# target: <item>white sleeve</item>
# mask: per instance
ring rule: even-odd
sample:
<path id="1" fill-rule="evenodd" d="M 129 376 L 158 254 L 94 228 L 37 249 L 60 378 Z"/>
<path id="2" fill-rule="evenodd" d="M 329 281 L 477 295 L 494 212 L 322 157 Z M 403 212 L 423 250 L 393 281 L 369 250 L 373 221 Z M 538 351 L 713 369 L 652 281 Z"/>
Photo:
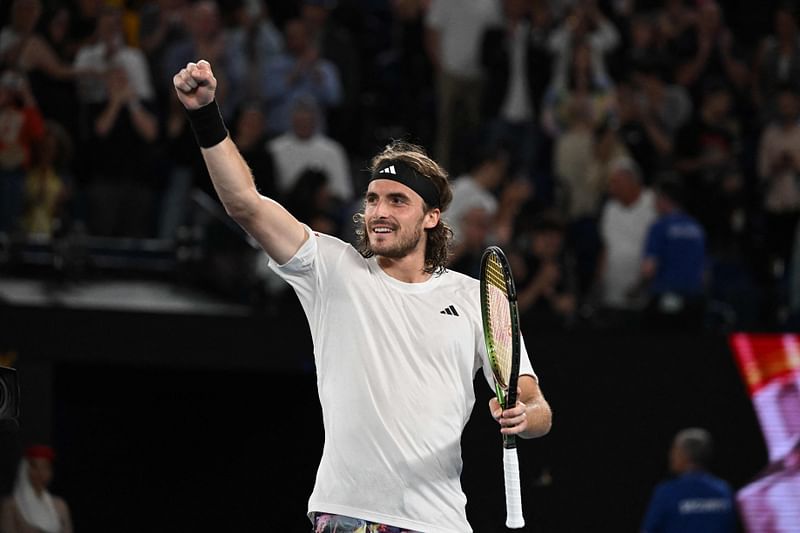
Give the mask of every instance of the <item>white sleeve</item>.
<path id="1" fill-rule="evenodd" d="M 279 264 L 269 257 L 268 267 L 289 284 L 295 291 L 304 307 L 313 300 L 314 295 L 319 293 L 319 287 L 321 283 L 321 278 L 318 274 L 321 261 L 318 260 L 318 236 L 309 227 L 304 225 L 305 230 L 308 236 L 306 240 L 293 257 L 283 264 Z"/>
<path id="2" fill-rule="evenodd" d="M 325 296 L 326 291 L 332 281 L 332 276 L 341 276 L 341 264 L 349 251 L 356 253 L 349 244 L 335 237 L 313 231 L 304 224 L 304 228 L 308 236 L 307 239 L 293 257 L 283 264 L 276 263 L 271 257 L 267 266 L 294 289 L 309 318 L 316 317 L 314 311 Z"/>
<path id="3" fill-rule="evenodd" d="M 519 375 L 531 375 L 538 383 L 538 377 L 534 371 L 532 366 L 528 352 L 525 344 L 524 337 L 521 336 L 520 342 L 521 346 L 520 363 Z"/>

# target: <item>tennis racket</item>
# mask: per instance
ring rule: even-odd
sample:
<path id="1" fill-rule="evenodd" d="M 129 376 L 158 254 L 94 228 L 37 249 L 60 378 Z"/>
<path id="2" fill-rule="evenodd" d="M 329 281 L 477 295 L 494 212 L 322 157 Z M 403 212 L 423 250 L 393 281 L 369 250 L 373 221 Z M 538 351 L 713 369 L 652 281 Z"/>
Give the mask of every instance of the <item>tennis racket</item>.
<path id="1" fill-rule="evenodd" d="M 504 253 L 499 247 L 492 246 L 487 248 L 482 256 L 480 278 L 480 299 L 485 341 L 489 360 L 495 383 L 495 391 L 498 401 L 503 409 L 515 406 L 517 401 L 517 388 L 520 360 L 520 340 L 517 297 L 511 271 Z M 509 528 L 522 528 L 524 524 L 521 497 L 519 467 L 516 445 L 516 437 L 512 435 L 503 435 L 503 452 L 507 520 L 505 525 Z"/>

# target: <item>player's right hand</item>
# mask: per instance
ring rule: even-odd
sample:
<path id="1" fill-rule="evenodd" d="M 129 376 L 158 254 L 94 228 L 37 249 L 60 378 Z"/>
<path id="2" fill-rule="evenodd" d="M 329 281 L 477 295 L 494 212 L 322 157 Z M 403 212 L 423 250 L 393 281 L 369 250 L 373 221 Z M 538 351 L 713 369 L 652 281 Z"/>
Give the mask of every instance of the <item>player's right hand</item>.
<path id="1" fill-rule="evenodd" d="M 189 110 L 195 110 L 208 104 L 214 100 L 217 81 L 213 74 L 210 64 L 206 60 L 201 60 L 196 63 L 190 63 L 173 77 L 173 81 L 179 101 Z"/>

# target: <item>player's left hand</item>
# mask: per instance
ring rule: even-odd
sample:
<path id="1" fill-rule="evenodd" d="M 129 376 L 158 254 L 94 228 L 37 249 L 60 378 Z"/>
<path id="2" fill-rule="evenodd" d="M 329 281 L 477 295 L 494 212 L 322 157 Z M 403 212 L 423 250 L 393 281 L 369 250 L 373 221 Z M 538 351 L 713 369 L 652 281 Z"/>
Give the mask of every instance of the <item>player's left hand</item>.
<path id="1" fill-rule="evenodd" d="M 505 435 L 515 435 L 524 432 L 527 428 L 527 405 L 520 401 L 512 408 L 503 410 L 495 397 L 492 397 L 489 402 L 489 407 L 491 415 L 501 425 L 501 433 Z M 518 387 L 518 396 L 522 390 Z"/>

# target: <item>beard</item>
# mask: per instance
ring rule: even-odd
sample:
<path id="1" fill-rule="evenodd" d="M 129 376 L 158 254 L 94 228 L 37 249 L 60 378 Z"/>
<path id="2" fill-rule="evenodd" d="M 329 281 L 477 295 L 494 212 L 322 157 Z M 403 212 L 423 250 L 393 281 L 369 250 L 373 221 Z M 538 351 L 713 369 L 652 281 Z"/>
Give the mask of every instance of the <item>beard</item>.
<path id="1" fill-rule="evenodd" d="M 404 257 L 417 248 L 423 234 L 422 224 L 421 218 L 419 222 L 414 228 L 408 229 L 403 229 L 393 226 L 396 237 L 395 242 L 391 243 L 382 242 L 374 242 L 372 238 L 376 235 L 365 226 L 365 230 L 367 237 L 369 250 L 375 255 L 392 259 L 399 259 Z"/>

